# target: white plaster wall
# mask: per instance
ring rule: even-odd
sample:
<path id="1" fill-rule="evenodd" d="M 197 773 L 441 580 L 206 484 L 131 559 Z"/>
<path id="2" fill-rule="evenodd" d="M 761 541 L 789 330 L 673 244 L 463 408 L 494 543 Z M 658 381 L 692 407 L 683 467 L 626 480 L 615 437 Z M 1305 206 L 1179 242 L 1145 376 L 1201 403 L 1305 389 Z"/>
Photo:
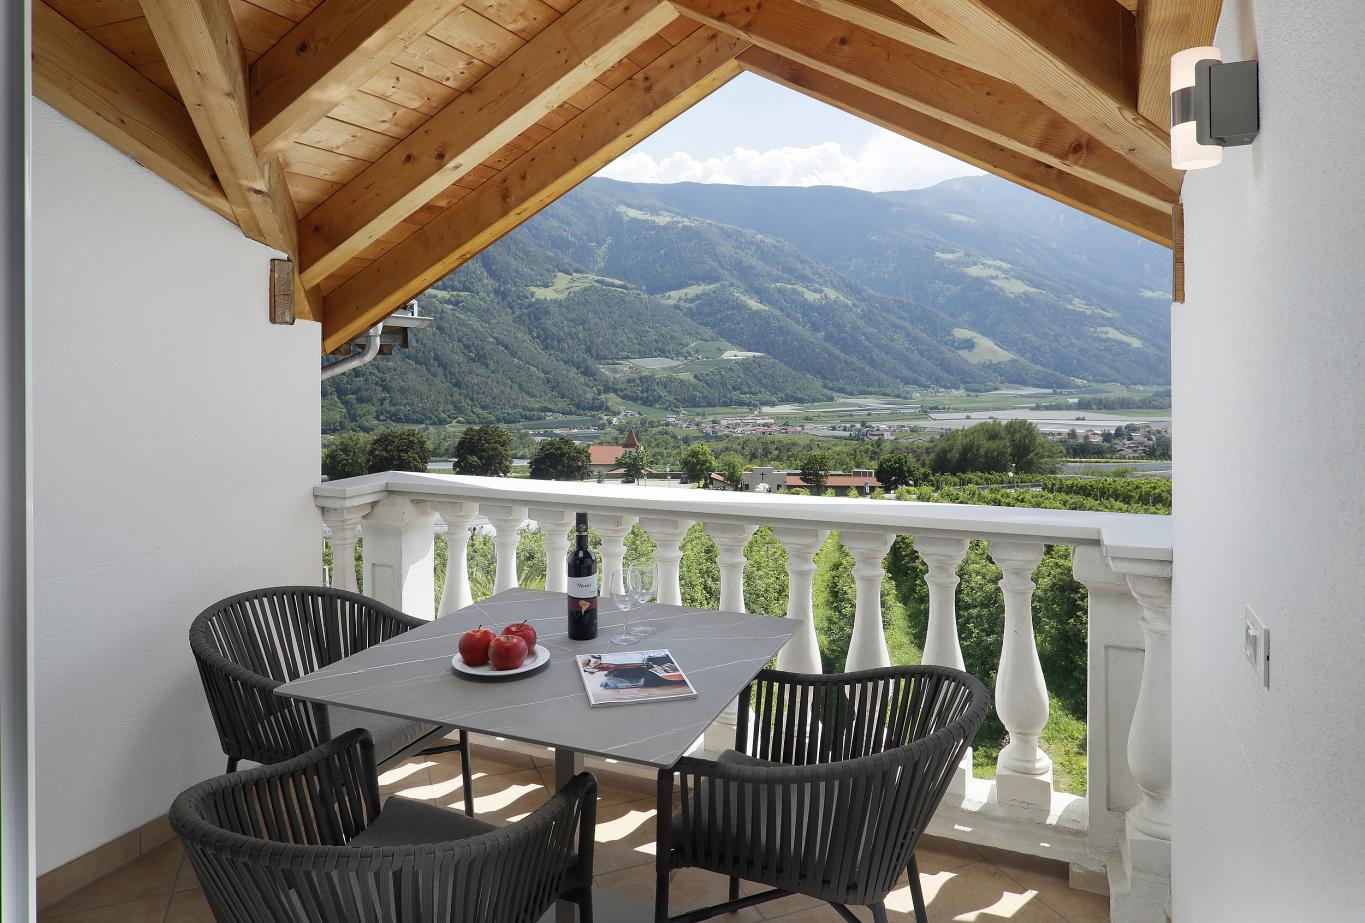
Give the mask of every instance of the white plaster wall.
<path id="1" fill-rule="evenodd" d="M 309 322 L 281 328 L 267 322 L 268 249 L 38 101 L 33 102 L 32 206 L 34 299 L 31 355 L 34 458 L 37 814 L 38 873 L 45 872 L 162 814 L 180 790 L 223 769 L 222 757 L 186 639 L 189 621 L 215 599 L 253 586 L 319 581 L 319 522 L 310 493 L 319 476 L 318 325 Z"/>
<path id="2" fill-rule="evenodd" d="M 1348 920 L 1365 914 L 1365 789 L 1357 779 L 1365 749 L 1365 484 L 1360 477 L 1365 441 L 1365 14 L 1356 0 L 1226 0 L 1217 39 L 1226 59 L 1260 58 L 1262 136 L 1249 148 L 1228 149 L 1222 167 L 1189 174 L 1185 187 L 1187 302 L 1173 307 L 1175 430 L 1174 786 L 1173 917 L 1180 921 Z M 1249 603 L 1271 629 L 1272 689 L 1264 690 L 1242 654 L 1242 615 Z"/>

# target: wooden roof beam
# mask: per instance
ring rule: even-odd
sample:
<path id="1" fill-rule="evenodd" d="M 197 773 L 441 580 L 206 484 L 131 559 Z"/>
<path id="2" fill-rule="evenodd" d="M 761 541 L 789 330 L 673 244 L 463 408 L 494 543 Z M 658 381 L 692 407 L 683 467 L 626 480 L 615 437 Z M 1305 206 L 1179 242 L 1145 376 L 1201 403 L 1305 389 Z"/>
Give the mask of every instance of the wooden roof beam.
<path id="1" fill-rule="evenodd" d="M 484 161 L 676 18 L 676 12 L 661 0 L 581 0 L 468 90 L 312 211 L 301 229 L 301 274 L 308 285 L 319 283 L 416 210 Z"/>
<path id="2" fill-rule="evenodd" d="M 1169 248 L 1171 244 L 1171 210 L 1157 209 L 1141 203 L 1029 157 L 799 63 L 791 62 L 763 48 L 752 48 L 738 57 L 745 69 L 1011 181 Z"/>
<path id="3" fill-rule="evenodd" d="M 140 0 L 143 12 L 219 179 L 238 225 L 246 235 L 293 256 L 297 249 L 297 217 L 278 159 L 263 163 L 258 157 L 248 129 L 246 68 L 239 35 L 228 0 Z"/>
<path id="4" fill-rule="evenodd" d="M 251 134 L 258 152 L 275 154 L 322 119 L 347 96 L 378 73 L 414 41 L 461 6 L 464 0 L 325 0 L 250 66 Z"/>
<path id="5" fill-rule="evenodd" d="M 801 4 L 870 30 L 934 55 L 994 76 L 1000 76 L 992 62 L 973 53 L 971 49 L 955 44 L 938 33 L 891 0 L 796 0 Z"/>
<path id="6" fill-rule="evenodd" d="M 35 95 L 97 136 L 229 220 L 235 220 L 206 151 L 184 106 L 43 2 L 36 0 L 32 10 L 33 83 Z"/>
<path id="7" fill-rule="evenodd" d="M 324 301 L 323 350 L 334 349 L 443 277 L 736 75 L 740 69 L 735 57 L 749 46 L 746 41 L 712 30 L 698 30 L 488 180 L 484 184 L 326 296 Z"/>
<path id="8" fill-rule="evenodd" d="M 1161 122 L 1150 120 L 1137 111 L 1137 27 L 1134 15 L 1112 0 L 943 0 L 895 0 L 948 39 L 993 62 L 1002 76 L 1133 162 L 1170 189 L 1179 191 L 1182 175 L 1170 166 L 1169 137 Z"/>
<path id="9" fill-rule="evenodd" d="M 1179 193 L 1012 84 L 891 39 L 873 31 L 788 0 L 765 0 L 761 5 L 738 0 L 672 0 L 681 13 L 749 40 L 758 46 L 1034 159 L 1159 209 L 1169 207 Z"/>
<path id="10" fill-rule="evenodd" d="M 1177 51 L 1211 44 L 1221 11 L 1222 0 L 1143 0 L 1137 11 L 1139 69 L 1138 86 L 1138 109 L 1148 119 L 1158 125 L 1168 125 L 1170 110 L 1170 59 Z"/>

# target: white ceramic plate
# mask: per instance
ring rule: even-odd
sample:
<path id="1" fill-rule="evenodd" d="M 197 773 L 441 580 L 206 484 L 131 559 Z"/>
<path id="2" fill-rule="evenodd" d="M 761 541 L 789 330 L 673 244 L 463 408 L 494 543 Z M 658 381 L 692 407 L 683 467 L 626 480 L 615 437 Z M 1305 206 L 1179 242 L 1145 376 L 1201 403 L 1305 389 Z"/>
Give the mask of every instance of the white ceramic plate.
<path id="1" fill-rule="evenodd" d="M 495 670 L 490 663 L 479 666 L 471 666 L 466 664 L 457 652 L 452 659 L 452 669 L 457 672 L 484 678 L 501 678 L 521 675 L 534 671 L 549 662 L 550 656 L 548 651 L 543 645 L 537 644 L 535 649 L 520 667 L 507 670 Z"/>

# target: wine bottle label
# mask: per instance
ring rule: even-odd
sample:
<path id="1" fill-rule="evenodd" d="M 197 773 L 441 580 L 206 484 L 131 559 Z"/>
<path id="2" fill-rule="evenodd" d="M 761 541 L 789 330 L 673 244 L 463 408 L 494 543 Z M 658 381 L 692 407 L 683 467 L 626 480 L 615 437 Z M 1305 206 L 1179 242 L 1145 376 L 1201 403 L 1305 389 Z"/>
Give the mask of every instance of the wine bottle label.
<path id="1" fill-rule="evenodd" d="M 568 581 L 568 595 L 581 599 L 595 598 L 598 594 L 598 577 L 594 574 L 582 577 L 569 576 Z"/>

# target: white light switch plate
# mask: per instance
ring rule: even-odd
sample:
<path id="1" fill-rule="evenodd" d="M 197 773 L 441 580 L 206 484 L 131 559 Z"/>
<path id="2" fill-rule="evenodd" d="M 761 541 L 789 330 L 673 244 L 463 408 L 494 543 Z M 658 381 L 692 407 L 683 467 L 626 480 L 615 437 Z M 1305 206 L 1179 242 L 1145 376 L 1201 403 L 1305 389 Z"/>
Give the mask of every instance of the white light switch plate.
<path id="1" fill-rule="evenodd" d="M 1248 605 L 1245 610 L 1245 620 L 1243 636 L 1244 652 L 1246 657 L 1256 671 L 1264 687 L 1270 688 L 1269 665 L 1270 652 L 1269 647 L 1269 632 L 1255 611 Z"/>

